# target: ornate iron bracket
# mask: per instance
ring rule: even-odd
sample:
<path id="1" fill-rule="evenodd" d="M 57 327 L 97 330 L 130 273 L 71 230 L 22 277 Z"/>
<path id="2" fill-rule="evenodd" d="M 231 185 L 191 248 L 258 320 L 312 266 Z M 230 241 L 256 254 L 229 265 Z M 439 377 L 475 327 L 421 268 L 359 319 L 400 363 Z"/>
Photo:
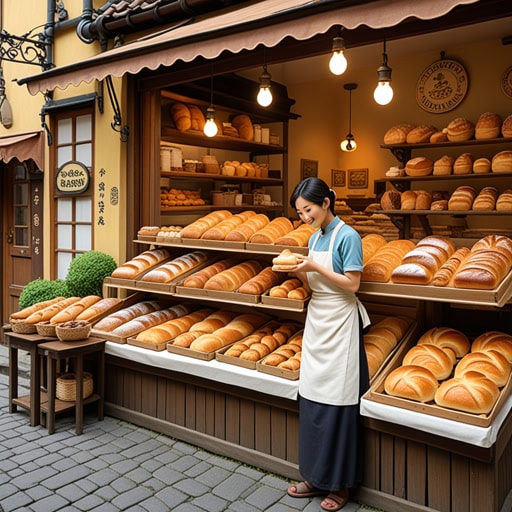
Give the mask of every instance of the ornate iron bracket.
<path id="1" fill-rule="evenodd" d="M 50 43 L 46 40 L 43 33 L 34 33 L 39 27 L 35 27 L 23 35 L 19 36 L 13 35 L 4 30 L 0 30 L 0 62 L 3 60 L 7 61 L 41 66 L 44 71 L 54 66 L 48 62 L 48 48 Z"/>

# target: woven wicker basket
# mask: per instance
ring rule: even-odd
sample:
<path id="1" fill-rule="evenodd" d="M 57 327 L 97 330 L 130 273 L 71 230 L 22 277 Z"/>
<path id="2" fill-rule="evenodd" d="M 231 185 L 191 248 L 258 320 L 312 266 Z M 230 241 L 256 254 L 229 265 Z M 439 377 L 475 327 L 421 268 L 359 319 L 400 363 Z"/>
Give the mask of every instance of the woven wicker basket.
<path id="1" fill-rule="evenodd" d="M 55 337 L 56 335 L 56 325 L 54 324 L 50 324 L 50 322 L 40 322 L 36 324 L 37 333 L 41 336 L 48 337 Z"/>
<path id="2" fill-rule="evenodd" d="M 66 401 L 76 401 L 76 377 L 74 373 L 66 373 L 57 378 L 56 383 L 56 396 L 59 400 Z M 83 398 L 85 399 L 92 395 L 93 391 L 93 379 L 92 374 L 88 372 L 83 372 Z"/>
<path id="3" fill-rule="evenodd" d="M 55 330 L 57 336 L 60 341 L 76 341 L 85 339 L 89 336 L 91 329 L 91 325 L 89 322 L 86 326 L 70 328 L 57 325 Z"/>
<path id="4" fill-rule="evenodd" d="M 23 320 L 17 319 L 10 319 L 10 324 L 11 328 L 14 333 L 23 334 L 33 334 L 37 332 L 36 325 L 28 323 Z"/>

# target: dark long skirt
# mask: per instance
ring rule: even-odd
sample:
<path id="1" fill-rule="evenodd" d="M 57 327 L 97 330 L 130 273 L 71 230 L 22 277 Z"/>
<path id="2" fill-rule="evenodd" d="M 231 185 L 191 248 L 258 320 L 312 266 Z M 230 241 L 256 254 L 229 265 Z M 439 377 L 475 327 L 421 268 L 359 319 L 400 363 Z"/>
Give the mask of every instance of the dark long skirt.
<path id="1" fill-rule="evenodd" d="M 327 405 L 311 401 L 299 396 L 299 467 L 302 477 L 317 488 L 332 491 L 353 487 L 362 481 L 362 458 L 361 421 L 359 411 L 359 404 L 348 406 L 339 406 Z M 368 367 L 364 348 L 363 338 L 361 330 L 360 341 L 360 374 L 359 397 L 368 389 L 369 383 Z"/>

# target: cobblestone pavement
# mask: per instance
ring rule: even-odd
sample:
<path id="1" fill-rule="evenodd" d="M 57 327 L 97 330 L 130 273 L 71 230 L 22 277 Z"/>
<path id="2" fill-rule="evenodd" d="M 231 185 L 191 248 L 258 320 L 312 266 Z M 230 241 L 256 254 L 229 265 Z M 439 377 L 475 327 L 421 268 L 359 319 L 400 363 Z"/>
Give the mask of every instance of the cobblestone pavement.
<path id="1" fill-rule="evenodd" d="M 321 498 L 297 499 L 287 496 L 286 489 L 290 482 L 283 478 L 233 460 L 222 457 L 169 437 L 111 417 L 98 422 L 94 408 L 84 414 L 84 434 L 77 436 L 75 432 L 74 415 L 57 417 L 55 434 L 49 436 L 44 426 L 30 427 L 27 411 L 21 410 L 11 415 L 8 411 L 8 382 L 5 346 L 0 346 L 0 512 L 66 512 L 83 511 L 106 512 L 122 511 L 179 512 L 251 512 L 266 511 L 273 512 L 320 511 Z M 20 395 L 28 393 L 28 379 L 20 361 Z M 344 512 L 362 512 L 371 508 L 350 501 L 344 508 Z"/>

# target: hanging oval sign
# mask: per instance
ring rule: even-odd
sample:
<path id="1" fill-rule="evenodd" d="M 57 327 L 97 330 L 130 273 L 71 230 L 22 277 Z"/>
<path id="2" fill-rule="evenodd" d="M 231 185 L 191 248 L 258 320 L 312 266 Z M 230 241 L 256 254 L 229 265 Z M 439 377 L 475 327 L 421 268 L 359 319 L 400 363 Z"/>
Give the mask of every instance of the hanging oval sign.
<path id="1" fill-rule="evenodd" d="M 80 162 L 70 161 L 61 166 L 58 170 L 56 176 L 56 187 L 58 191 L 63 194 L 79 194 L 86 191 L 88 189 L 90 182 L 90 176 L 88 168 Z"/>
<path id="2" fill-rule="evenodd" d="M 467 93 L 469 82 L 468 75 L 463 65 L 456 61 L 448 59 L 441 59 L 431 64 L 423 71 L 418 80 L 416 87 L 416 99 L 419 106 L 424 110 L 431 113 L 443 113 L 454 109 L 462 102 Z"/>
<path id="3" fill-rule="evenodd" d="M 507 97 L 512 98 L 512 66 L 508 68 L 507 68 L 503 74 L 501 81 L 501 87 L 503 92 Z"/>

